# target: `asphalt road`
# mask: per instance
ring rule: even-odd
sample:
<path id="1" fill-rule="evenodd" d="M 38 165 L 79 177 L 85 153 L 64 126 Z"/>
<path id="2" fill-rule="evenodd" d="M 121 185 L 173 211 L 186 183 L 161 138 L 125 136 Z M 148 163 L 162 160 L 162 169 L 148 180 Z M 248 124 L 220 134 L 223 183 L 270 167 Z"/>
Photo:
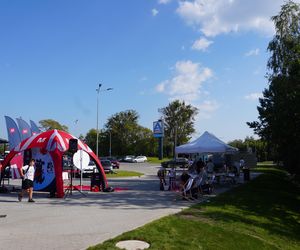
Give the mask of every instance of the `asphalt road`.
<path id="1" fill-rule="evenodd" d="M 140 164 L 121 163 L 120 169 L 138 171 L 146 174 L 142 177 L 115 179 L 109 179 L 109 185 L 129 190 L 110 193 L 86 193 L 87 196 L 83 196 L 76 191 L 65 199 L 52 199 L 48 198 L 46 193 L 34 193 L 35 203 L 28 203 L 25 199 L 21 202 L 17 202 L 17 194 L 13 192 L 6 194 L 0 194 L 0 215 L 6 215 L 6 217 L 0 217 L 0 249 L 85 249 L 89 246 L 99 243 L 125 232 L 141 226 L 149 222 L 164 216 L 178 212 L 189 204 L 179 200 L 174 200 L 176 194 L 169 192 L 160 192 L 156 173 L 159 166 L 146 163 Z M 10 183 L 19 186 L 20 180 L 15 180 Z"/>
<path id="2" fill-rule="evenodd" d="M 158 164 L 151 164 L 146 162 L 144 163 L 129 163 L 121 162 L 120 164 L 120 168 L 121 170 L 134 171 L 141 172 L 148 176 L 156 176 L 157 172 L 160 167 L 160 165 Z"/>

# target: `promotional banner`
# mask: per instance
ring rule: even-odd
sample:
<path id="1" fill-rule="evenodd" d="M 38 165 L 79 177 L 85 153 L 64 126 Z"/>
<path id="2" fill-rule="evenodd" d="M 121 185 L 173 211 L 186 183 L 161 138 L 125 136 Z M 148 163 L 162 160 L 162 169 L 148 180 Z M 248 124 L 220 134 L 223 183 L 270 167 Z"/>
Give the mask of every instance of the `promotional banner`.
<path id="1" fill-rule="evenodd" d="M 30 120 L 31 129 L 32 135 L 39 134 L 41 131 L 38 127 L 34 121 Z"/>
<path id="2" fill-rule="evenodd" d="M 24 121 L 24 120 L 20 118 L 16 118 L 19 128 L 20 136 L 22 141 L 28 138 L 32 135 L 31 129 L 28 123 Z"/>
<path id="3" fill-rule="evenodd" d="M 17 125 L 13 119 L 11 117 L 5 116 L 7 130 L 8 136 L 9 146 L 10 150 L 16 147 L 21 141 L 21 139 L 18 126 Z"/>
<path id="4" fill-rule="evenodd" d="M 49 153 L 43 154 L 41 153 L 39 149 L 35 148 L 36 149 L 32 149 L 32 158 L 35 159 L 35 167 L 36 165 L 35 173 L 34 186 L 34 190 L 39 191 L 51 191 L 51 189 L 55 188 L 55 179 L 54 164 L 51 156 Z"/>

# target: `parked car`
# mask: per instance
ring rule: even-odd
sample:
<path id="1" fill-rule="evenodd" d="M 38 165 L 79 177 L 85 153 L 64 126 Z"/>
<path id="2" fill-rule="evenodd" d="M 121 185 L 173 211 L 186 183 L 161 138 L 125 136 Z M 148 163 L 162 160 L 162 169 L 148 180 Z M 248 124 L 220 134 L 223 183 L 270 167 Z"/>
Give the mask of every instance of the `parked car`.
<path id="1" fill-rule="evenodd" d="M 161 163 L 161 166 L 165 168 L 170 167 L 176 167 L 185 168 L 189 166 L 189 160 L 186 158 L 175 158 L 177 159 L 168 160 L 170 161 L 165 161 Z"/>
<path id="2" fill-rule="evenodd" d="M 107 160 L 101 160 L 101 164 L 106 174 L 107 173 L 113 173 L 113 167 L 111 161 Z"/>
<path id="3" fill-rule="evenodd" d="M 110 160 L 113 167 L 113 169 L 119 169 L 120 167 L 120 162 L 114 157 L 101 157 L 101 160 Z"/>
<path id="4" fill-rule="evenodd" d="M 97 168 L 95 163 L 94 161 L 90 161 L 87 167 L 83 168 L 82 171 L 82 176 L 85 177 L 91 177 L 92 173 L 95 172 L 96 172 Z M 75 167 L 74 167 L 73 171 L 74 171 L 76 176 L 79 177 L 80 177 L 80 169 Z"/>
<path id="5" fill-rule="evenodd" d="M 136 157 L 133 155 L 128 155 L 124 157 L 123 160 L 125 162 L 133 162 L 133 159 Z"/>
<path id="6" fill-rule="evenodd" d="M 145 156 L 138 156 L 134 158 L 133 161 L 134 163 L 138 163 L 145 162 L 147 161 L 147 157 Z"/>

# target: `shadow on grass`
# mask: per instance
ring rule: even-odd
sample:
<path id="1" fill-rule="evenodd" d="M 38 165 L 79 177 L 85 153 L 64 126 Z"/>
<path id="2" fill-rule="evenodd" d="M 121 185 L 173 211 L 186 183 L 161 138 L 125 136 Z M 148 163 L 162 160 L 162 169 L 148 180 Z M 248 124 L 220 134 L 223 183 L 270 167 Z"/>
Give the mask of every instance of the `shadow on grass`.
<path id="1" fill-rule="evenodd" d="M 227 224 L 241 223 L 247 225 L 252 225 L 263 229 L 273 234 L 293 240 L 299 241 L 300 229 L 300 217 L 299 213 L 300 203 L 300 190 L 287 179 L 282 171 L 272 170 L 267 174 L 259 176 L 259 177 L 246 185 L 237 188 L 226 193 L 222 194 L 214 199 L 212 203 L 205 205 L 195 206 L 194 209 L 204 210 L 203 214 L 216 221 Z"/>

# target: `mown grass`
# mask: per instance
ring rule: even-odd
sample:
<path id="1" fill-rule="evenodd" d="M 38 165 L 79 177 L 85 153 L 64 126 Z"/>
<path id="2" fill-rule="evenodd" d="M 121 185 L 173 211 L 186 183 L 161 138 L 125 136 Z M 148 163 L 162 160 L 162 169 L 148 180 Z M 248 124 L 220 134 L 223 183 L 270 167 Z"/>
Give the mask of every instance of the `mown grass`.
<path id="1" fill-rule="evenodd" d="M 160 160 L 156 157 L 147 157 L 149 163 L 155 163 L 160 164 L 161 162 L 170 160 L 170 158 L 164 158 L 161 160 Z"/>
<path id="2" fill-rule="evenodd" d="M 107 179 L 108 178 L 112 178 L 127 177 L 135 177 L 135 176 L 139 177 L 143 175 L 143 173 L 133 171 L 119 170 L 114 170 L 114 173 L 112 173 L 106 174 Z"/>
<path id="3" fill-rule="evenodd" d="M 159 249 L 163 250 L 180 249 L 300 249 L 300 187 L 289 181 L 284 171 L 273 168 L 262 169 L 263 174 L 258 177 L 247 184 L 238 187 L 220 195 L 212 200 L 208 203 L 198 204 L 175 215 L 162 218 L 137 229 L 123 234 L 117 237 L 89 249 L 115 249 L 116 241 L 132 239 L 144 240 L 151 244 L 151 249 Z"/>

